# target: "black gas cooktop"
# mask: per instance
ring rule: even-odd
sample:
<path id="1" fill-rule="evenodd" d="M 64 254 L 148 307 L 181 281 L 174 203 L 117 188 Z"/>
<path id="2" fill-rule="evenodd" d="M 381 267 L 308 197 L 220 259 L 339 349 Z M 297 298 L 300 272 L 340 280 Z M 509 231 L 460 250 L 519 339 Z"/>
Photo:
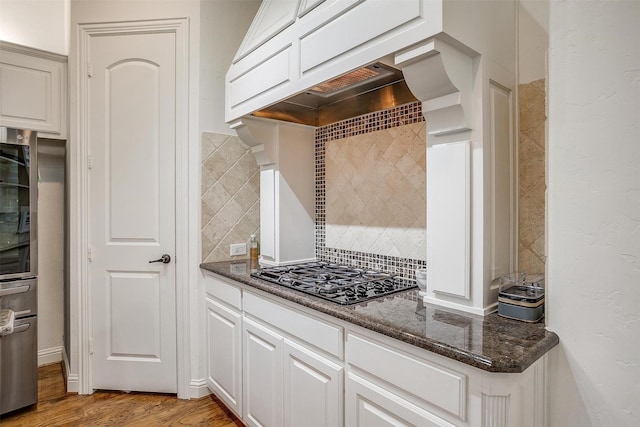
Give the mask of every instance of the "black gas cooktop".
<path id="1" fill-rule="evenodd" d="M 262 279 L 343 305 L 347 305 L 357 303 L 417 287 L 416 282 L 378 271 L 365 270 L 353 267 L 323 262 L 308 263 L 283 266 L 262 268 L 250 275 Z"/>

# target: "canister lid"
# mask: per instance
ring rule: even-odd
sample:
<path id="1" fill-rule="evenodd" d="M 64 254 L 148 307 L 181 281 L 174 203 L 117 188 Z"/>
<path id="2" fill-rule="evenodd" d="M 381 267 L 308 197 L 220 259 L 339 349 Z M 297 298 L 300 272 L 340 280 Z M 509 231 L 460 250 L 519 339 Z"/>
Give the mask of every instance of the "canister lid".
<path id="1" fill-rule="evenodd" d="M 498 301 L 519 305 L 525 305 L 529 306 L 533 305 L 537 305 L 543 302 L 544 298 L 544 289 L 540 287 L 517 285 L 509 287 L 504 287 L 500 289 L 498 296 Z"/>

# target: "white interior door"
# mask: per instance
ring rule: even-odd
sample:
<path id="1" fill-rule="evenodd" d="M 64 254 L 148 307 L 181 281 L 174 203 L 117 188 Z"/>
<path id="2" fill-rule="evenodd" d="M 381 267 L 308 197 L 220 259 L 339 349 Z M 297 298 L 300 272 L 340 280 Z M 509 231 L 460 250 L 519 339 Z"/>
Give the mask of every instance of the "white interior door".
<path id="1" fill-rule="evenodd" d="M 175 263 L 148 263 L 166 254 L 175 257 L 176 46 L 175 33 L 123 33 L 90 37 L 88 73 L 88 142 L 90 159 L 89 184 L 90 275 L 93 388 L 176 393 L 177 389 L 176 338 Z"/>

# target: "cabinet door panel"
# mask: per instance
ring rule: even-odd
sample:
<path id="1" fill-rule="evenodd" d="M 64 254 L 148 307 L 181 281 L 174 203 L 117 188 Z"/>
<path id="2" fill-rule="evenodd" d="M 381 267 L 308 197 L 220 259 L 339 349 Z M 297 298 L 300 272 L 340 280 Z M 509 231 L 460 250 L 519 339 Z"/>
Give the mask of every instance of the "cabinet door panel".
<path id="1" fill-rule="evenodd" d="M 242 317 L 240 313 L 232 311 L 214 300 L 207 298 L 207 384 L 228 406 L 238 414 L 242 414 L 241 362 L 242 358 Z"/>
<path id="2" fill-rule="evenodd" d="M 285 426 L 292 427 L 300 426 L 313 427 L 338 427 L 343 425 L 343 407 L 342 403 L 343 395 L 343 371 L 342 367 L 290 341 L 285 339 L 284 400 Z"/>
<path id="3" fill-rule="evenodd" d="M 0 125 L 10 127 L 36 130 L 42 134 L 47 132 L 52 137 L 66 139 L 66 58 L 60 55 L 45 53 L 37 50 L 0 41 Z"/>
<path id="4" fill-rule="evenodd" d="M 282 354 L 283 337 L 246 317 L 243 322 L 244 336 L 243 342 L 244 346 L 244 422 L 251 426 L 262 427 L 272 427 L 281 426 L 283 422 L 283 407 Z"/>
<path id="5" fill-rule="evenodd" d="M 434 427 L 453 427 L 454 425 L 427 411 L 423 408 L 417 406 L 350 372 L 347 379 L 346 398 L 346 425 L 356 427 L 387 427 L 392 426 L 396 427 L 409 426 Z"/>

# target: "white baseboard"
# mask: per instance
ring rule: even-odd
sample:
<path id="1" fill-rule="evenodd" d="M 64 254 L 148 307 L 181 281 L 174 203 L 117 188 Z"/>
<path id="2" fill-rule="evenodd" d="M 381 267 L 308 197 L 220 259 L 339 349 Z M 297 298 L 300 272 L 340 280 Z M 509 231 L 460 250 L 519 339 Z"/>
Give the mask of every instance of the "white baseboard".
<path id="1" fill-rule="evenodd" d="M 207 386 L 205 379 L 192 379 L 190 383 L 190 399 L 198 399 L 207 396 L 211 393 Z"/>
<path id="2" fill-rule="evenodd" d="M 70 371 L 70 365 L 67 353 L 65 348 L 63 345 L 62 349 L 62 353 L 64 366 L 64 370 L 65 378 L 67 377 Z"/>
<path id="3" fill-rule="evenodd" d="M 58 346 L 50 348 L 47 349 L 39 350 L 37 354 L 38 362 L 38 367 L 50 364 L 61 362 L 63 359 L 63 346 Z"/>
<path id="4" fill-rule="evenodd" d="M 66 350 L 63 345 L 62 351 L 64 366 L 64 373 L 66 381 L 67 392 L 78 393 L 79 391 L 79 378 L 77 374 L 70 374 L 70 365 L 68 357 Z"/>
<path id="5" fill-rule="evenodd" d="M 67 392 L 70 393 L 79 393 L 79 378 L 77 374 L 68 374 L 67 377 Z"/>

